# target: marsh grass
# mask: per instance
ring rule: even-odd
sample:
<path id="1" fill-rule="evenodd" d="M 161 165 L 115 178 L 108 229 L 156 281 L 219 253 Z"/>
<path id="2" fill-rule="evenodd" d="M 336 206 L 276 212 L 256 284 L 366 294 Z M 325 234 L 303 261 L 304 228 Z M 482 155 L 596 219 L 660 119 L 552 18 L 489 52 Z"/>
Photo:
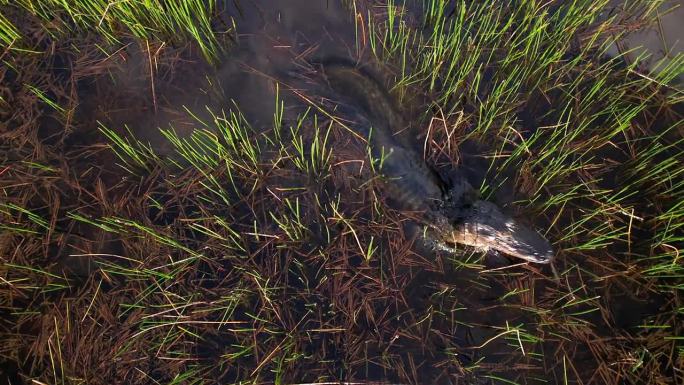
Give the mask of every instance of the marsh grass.
<path id="1" fill-rule="evenodd" d="M 526 308 L 538 316 L 540 328 L 551 333 L 549 340 L 574 338 L 590 330 L 611 329 L 610 324 L 601 327 L 592 313 L 611 314 L 598 300 L 607 277 L 624 275 L 646 282 L 660 275 L 659 296 L 678 296 L 681 264 L 678 256 L 682 239 L 671 232 L 680 222 L 682 139 L 671 140 L 670 130 L 682 124 L 675 116 L 672 127 L 659 132 L 641 120 L 655 110 L 668 108 L 661 95 L 673 102 L 681 98 L 681 91 L 667 85 L 683 71 L 684 58 L 680 55 L 666 66 L 660 65 L 647 74 L 640 73 L 639 60 L 626 65 L 620 57 L 609 59 L 601 55 L 626 32 L 653 20 L 658 4 L 633 2 L 629 9 L 600 20 L 596 17 L 608 2 L 575 2 L 550 8 L 535 2 L 519 2 L 515 4 L 464 3 L 454 6 L 435 1 L 426 2 L 424 20 L 417 20 L 392 1 L 368 14 L 369 48 L 379 60 L 390 62 L 395 70 L 396 95 L 407 95 L 416 89 L 427 90 L 433 103 L 424 121 L 430 120 L 429 138 L 439 152 L 470 140 L 489 143 L 488 177 L 481 187 L 482 196 L 493 196 L 498 185 L 514 183 L 520 193 L 519 205 L 548 219 L 547 236 L 553 240 L 564 268 L 561 273 L 565 293 L 552 307 L 537 304 Z M 600 364 L 595 370 L 610 384 L 615 372 Z M 503 298 L 515 299 L 527 291 L 516 287 Z M 668 356 L 664 367 L 676 367 L 681 357 Z M 580 375 L 577 367 L 570 375 L 564 366 L 563 382 Z M 597 362 L 611 350 L 609 343 L 602 354 L 594 352 Z M 557 334 L 562 325 L 579 325 Z M 630 376 L 640 372 L 642 366 L 631 367 Z M 630 21 L 621 29 L 616 28 L 616 21 Z M 671 325 L 675 341 L 681 330 Z M 662 314 L 677 314 L 676 306 Z M 505 178 L 515 169 L 513 181 Z M 634 264 L 640 266 L 636 271 L 628 267 Z M 632 341 L 640 347 L 639 337 Z M 676 342 L 668 347 L 677 350 Z M 432 155 L 433 162 L 441 157 Z"/>
<path id="2" fill-rule="evenodd" d="M 0 39 L 4 46 L 10 46 L 21 37 L 20 33 L 17 28 L 13 25 L 11 21 L 7 19 L 4 14 L 0 14 Z"/>
<path id="3" fill-rule="evenodd" d="M 328 141 L 334 126 L 308 110 L 290 121 L 276 120 L 282 125 L 259 134 L 236 112 L 216 113 L 188 137 L 180 137 L 172 128 L 163 132 L 177 152 L 171 157 L 161 158 L 144 143 L 101 126 L 124 173 L 136 177 L 152 189 L 130 203 L 133 217 L 89 215 L 79 209 L 68 212 L 68 217 L 80 223 L 112 234 L 123 242 L 128 254 L 95 253 L 88 257 L 94 261 L 99 279 L 110 283 L 121 282 L 127 295 L 118 304 L 117 317 L 131 320 L 125 341 L 108 355 L 120 359 L 134 356 L 142 349 L 149 353 L 165 351 L 161 359 L 182 364 L 173 377 L 161 376 L 171 382 L 190 376 L 236 381 L 240 378 L 282 378 L 311 370 L 326 376 L 325 368 L 317 366 L 319 355 L 302 351 L 302 341 L 333 338 L 326 343 L 341 347 L 341 323 L 352 327 L 350 316 L 359 310 L 346 307 L 363 298 L 376 298 L 376 283 L 362 275 L 350 277 L 360 285 L 349 285 L 346 261 L 363 252 L 366 267 L 358 266 L 359 272 L 373 264 L 373 239 L 382 238 L 383 225 L 367 234 L 368 218 L 349 209 L 363 210 L 361 198 L 354 204 L 344 202 L 325 185 L 331 182 L 332 150 Z M 221 352 L 196 364 L 198 349 Z M 320 272 L 329 263 L 341 272 L 336 279 Z M 329 310 L 319 296 L 327 296 L 341 308 Z M 147 218 L 140 206 L 153 208 L 158 214 Z M 315 320 L 329 318 L 332 312 L 334 319 L 323 324 Z M 194 289 L 181 283 L 188 280 L 197 284 Z M 357 298 L 345 298 L 345 291 Z M 374 312 L 374 306 L 363 311 Z"/>
<path id="4" fill-rule="evenodd" d="M 676 383 L 683 358 L 681 318 L 683 197 L 681 119 L 673 112 L 664 130 L 655 124 L 683 95 L 666 84 L 682 71 L 682 57 L 660 71 L 644 74 L 637 65 L 601 57 L 607 46 L 625 31 L 652 20 L 657 2 L 633 2 L 633 8 L 600 21 L 596 15 L 607 2 L 579 1 L 553 8 L 539 2 L 449 4 L 426 0 L 424 17 L 417 17 L 391 1 L 370 7 L 355 3 L 359 50 L 369 49 L 394 77 L 392 92 L 407 102 L 414 93 L 424 93 L 432 104 L 415 107 L 423 114 L 416 125 L 431 165 L 458 161 L 460 145 L 469 140 L 487 144 L 483 156 L 487 174 L 480 193 L 493 198 L 501 187 L 514 186 L 516 205 L 510 209 L 540 228 L 554 244 L 560 280 L 555 283 L 548 268 L 526 265 L 489 267 L 481 253 L 465 250 L 463 256 L 428 258 L 412 252 L 408 222 L 412 214 L 395 211 L 384 201 L 380 160 L 372 160 L 364 139 L 349 134 L 352 126 L 315 102 L 296 116 L 287 115 L 279 84 L 272 127 L 253 127 L 234 105 L 201 118 L 187 109 L 197 128 L 187 136 L 171 127 L 161 131 L 174 152 L 162 155 L 127 129 L 97 124 L 109 153 L 44 145 L 36 133 L 40 116 L 51 116 L 64 123 L 74 102 L 67 87 L 26 69 L 50 53 L 28 53 L 46 42 L 16 27 L 16 13 L 27 12 L 46 23 L 49 40 L 91 29 L 104 36 L 101 54 L 108 58 L 112 43 L 130 38 L 163 39 L 178 28 L 210 58 L 221 50 L 209 18 L 218 5 L 198 9 L 203 2 L 139 3 L 20 2 L 2 5 L 11 17 L 0 19 L 0 41 L 14 48 L 5 52 L 3 72 L 22 75 L 2 97 L 24 106 L 22 111 L 3 116 L 10 130 L 2 136 L 0 227 L 3 358 L 19 362 L 26 377 L 45 383 L 280 383 L 387 379 L 394 382 L 419 383 L 485 378 L 497 383 Z M 87 264 L 85 271 L 65 262 L 67 257 Z M 78 156 L 101 157 L 99 166 Z M 72 239 L 88 240 L 84 247 Z"/>
<path id="5" fill-rule="evenodd" d="M 23 0 L 13 2 L 5 1 L 0 4 L 4 10 L 0 17 L 0 40 L 7 46 L 15 49 L 24 47 L 23 37 L 15 25 L 5 17 L 5 12 L 16 12 L 20 14 L 30 14 L 43 20 L 47 31 L 57 39 L 83 31 L 94 31 L 102 36 L 110 43 L 121 43 L 121 36 L 130 35 L 143 40 L 154 39 L 179 43 L 189 40 L 194 42 L 208 60 L 216 60 L 221 52 L 219 40 L 223 40 L 225 36 L 231 34 L 233 25 L 225 26 L 223 31 L 216 31 L 211 20 L 217 10 L 216 1 L 151 1 L 135 2 L 123 1 L 111 2 L 102 0 L 65 2 L 49 0 L 45 1 Z"/>

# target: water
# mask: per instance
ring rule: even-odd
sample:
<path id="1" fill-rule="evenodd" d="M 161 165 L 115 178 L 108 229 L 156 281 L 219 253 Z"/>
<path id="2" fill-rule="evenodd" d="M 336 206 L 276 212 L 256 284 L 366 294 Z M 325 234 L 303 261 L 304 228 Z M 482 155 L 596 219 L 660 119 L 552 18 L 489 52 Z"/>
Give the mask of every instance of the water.
<path id="1" fill-rule="evenodd" d="M 587 379 L 596 367 L 589 347 L 551 334 L 556 330 L 544 323 L 558 307 L 552 304 L 559 289 L 548 279 L 550 272 L 533 266 L 511 268 L 509 260 L 481 259 L 479 254 L 451 258 L 416 249 L 397 225 L 381 235 L 379 252 L 371 263 L 364 262 L 345 224 L 337 224 L 332 242 L 349 242 L 346 253 L 332 247 L 323 231 L 295 247 L 294 257 L 267 242 L 262 251 L 249 235 L 252 218 L 264 224 L 263 231 L 276 233 L 278 227 L 267 214 L 240 206 L 210 212 L 215 215 L 236 216 L 250 255 L 242 262 L 211 259 L 198 264 L 198 274 L 188 281 L 189 292 L 202 292 L 208 302 L 227 295 L 226 288 L 238 292 L 232 280 L 237 266 L 258 271 L 267 283 L 284 287 L 267 300 L 255 294 L 257 286 L 251 286 L 249 301 L 238 306 L 233 319 L 251 322 L 272 305 L 276 315 L 253 337 L 269 349 L 227 362 L 225 357 L 240 340 L 235 334 L 218 328 L 202 334 L 195 348 L 201 362 L 216 364 L 209 377 L 225 382 L 249 379 L 257 361 L 291 343 L 283 329 L 294 336 L 291 342 L 302 355 L 301 366 L 288 372 L 287 381 L 345 380 L 445 384 L 498 382 L 485 376 L 495 376 L 525 383 L 561 383 L 565 368 L 553 361 L 555 350 L 577 351 L 572 363 L 580 378 Z M 132 135 L 151 146 L 158 155 L 181 161 L 174 149 L 157 129 L 173 127 L 180 136 L 187 137 L 199 126 L 197 120 L 210 121 L 213 113 L 238 109 L 254 129 L 254 141 L 266 145 L 260 134 L 272 131 L 277 95 L 285 104 L 284 121 L 289 124 L 308 107 L 307 99 L 326 108 L 334 106 L 333 95 L 309 61 L 316 58 L 334 56 L 368 61 L 368 47 L 357 48 L 355 23 L 346 8 L 336 1 L 284 1 L 226 3 L 219 9 L 227 24 L 232 16 L 237 24 L 236 45 L 214 66 L 203 60 L 194 47 L 150 46 L 132 42 L 106 62 L 96 75 L 80 75 L 78 94 L 82 102 L 76 114 L 75 130 L 65 139 L 65 153 L 73 155 L 75 173 L 88 180 L 88 170 L 97 164 L 110 206 L 93 214 L 145 217 L 157 228 L 177 231 L 192 219 L 206 214 L 190 203 L 193 194 L 174 190 L 163 184 L 164 170 L 154 170 L 151 176 L 131 177 L 115 164 L 119 161 L 109 151 L 90 152 L 107 140 L 95 130 L 98 121 L 124 135 Z M 96 270 L 78 254 L 125 255 L 136 251 L 133 237 L 114 239 L 106 233 L 77 225 L 53 253 L 65 255 L 60 267 L 85 281 Z M 276 188 L 305 187 L 326 194 L 344 192 L 344 207 L 357 209 L 372 198 L 365 186 L 370 170 L 357 171 L 357 162 L 335 168 L 336 180 L 302 182 L 281 176 L 269 180 Z M 610 334 L 613 321 L 622 329 L 632 329 L 659 309 L 660 302 L 647 298 L 629 298 L 605 305 L 619 315 L 629 311 L 631 316 L 608 321 L 595 311 L 576 319 L 593 323 L 597 339 Z M 467 142 L 461 149 L 460 168 L 445 162 L 439 172 L 469 179 L 471 184 L 500 183 L 487 174 L 486 145 Z M 363 143 L 338 130 L 330 136 L 338 160 L 364 160 Z M 513 169 L 496 177 L 505 181 L 490 199 L 514 212 Z M 367 123 L 354 105 L 338 109 L 340 117 L 361 132 Z M 621 288 L 599 289 L 590 285 L 582 293 L 587 297 L 620 294 Z M 402 134 L 421 151 L 424 125 Z M 370 226 L 381 220 L 367 207 L 353 218 Z M 208 238 L 192 233 L 192 247 L 201 250 Z M 538 127 L 536 110 L 530 109 L 522 121 Z M 50 139 L 60 130 L 47 121 L 42 135 Z M 457 267 L 466 262 L 483 264 L 490 272 Z M 150 196 L 165 206 L 161 210 L 139 202 Z M 259 197 L 270 203 L 286 194 L 272 191 Z M 519 300 L 506 298 L 514 290 L 525 290 Z M 525 333 L 546 339 L 537 343 L 527 342 Z M 119 207 L 113 202 L 128 199 L 136 203 Z M 81 202 L 73 195 L 68 203 L 77 208 Z M 478 364 L 473 376 L 463 369 Z M 322 223 L 329 219 L 331 213 L 323 213 Z M 589 305 L 572 310 L 579 312 L 589 309 Z M 279 329 L 269 337 L 267 328 Z M 127 287 L 123 280 L 110 283 Z M 321 218 L 320 212 L 308 218 Z M 165 373 L 152 373 L 162 379 Z"/>

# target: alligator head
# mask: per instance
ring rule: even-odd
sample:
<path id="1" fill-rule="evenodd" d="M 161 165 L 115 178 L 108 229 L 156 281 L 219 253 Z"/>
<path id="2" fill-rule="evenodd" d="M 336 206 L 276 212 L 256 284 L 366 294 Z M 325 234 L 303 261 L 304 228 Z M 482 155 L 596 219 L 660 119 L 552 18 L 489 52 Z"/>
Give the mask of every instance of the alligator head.
<path id="1" fill-rule="evenodd" d="M 535 231 L 523 225 L 504 213 L 493 203 L 481 200 L 476 200 L 468 207 L 463 210 L 464 214 L 450 226 L 454 229 L 446 241 L 471 246 L 483 251 L 493 250 L 534 263 L 550 263 L 553 258 L 553 251 L 547 239 Z"/>

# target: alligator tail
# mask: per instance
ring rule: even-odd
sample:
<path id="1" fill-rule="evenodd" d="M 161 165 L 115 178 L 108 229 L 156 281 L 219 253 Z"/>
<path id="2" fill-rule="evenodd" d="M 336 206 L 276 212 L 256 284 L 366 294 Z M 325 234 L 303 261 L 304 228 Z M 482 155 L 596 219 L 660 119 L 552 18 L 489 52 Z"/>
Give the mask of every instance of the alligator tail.
<path id="1" fill-rule="evenodd" d="M 374 128 L 381 131 L 381 134 L 391 134 L 392 130 L 403 128 L 404 121 L 401 115 L 397 110 L 391 96 L 375 75 L 365 67 L 359 66 L 348 60 L 340 58 L 328 58 L 315 62 L 320 65 L 329 84 L 334 91 L 360 108 L 364 114 L 369 120 Z"/>

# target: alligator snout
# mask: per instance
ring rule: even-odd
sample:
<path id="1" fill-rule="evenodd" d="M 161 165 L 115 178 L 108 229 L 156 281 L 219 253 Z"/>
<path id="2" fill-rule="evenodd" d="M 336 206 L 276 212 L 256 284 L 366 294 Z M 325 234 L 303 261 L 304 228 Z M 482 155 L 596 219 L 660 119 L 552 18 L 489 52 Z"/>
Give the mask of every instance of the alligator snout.
<path id="1" fill-rule="evenodd" d="M 453 225 L 454 229 L 452 242 L 472 246 L 484 251 L 493 250 L 534 263 L 550 263 L 554 256 L 552 248 L 548 240 L 536 231 L 525 226 L 501 211 L 498 206 L 490 202 L 478 200 L 471 205 L 469 214 Z"/>

